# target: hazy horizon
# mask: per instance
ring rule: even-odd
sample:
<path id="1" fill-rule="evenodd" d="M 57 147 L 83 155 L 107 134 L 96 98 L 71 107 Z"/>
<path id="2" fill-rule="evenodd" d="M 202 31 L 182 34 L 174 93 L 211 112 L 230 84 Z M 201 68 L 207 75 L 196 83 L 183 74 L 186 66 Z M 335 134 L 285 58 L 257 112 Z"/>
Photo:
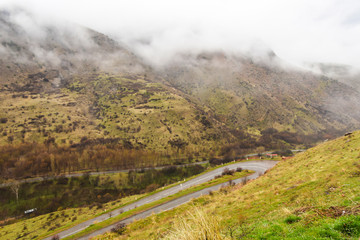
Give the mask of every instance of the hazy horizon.
<path id="1" fill-rule="evenodd" d="M 282 0 L 270 1 L 259 0 L 253 1 L 180 1 L 182 2 L 156 0 L 152 1 L 81 1 L 71 1 L 17 0 L 13 1 L 1 0 L 0 8 L 11 6 L 20 6 L 34 13 L 46 22 L 64 20 L 77 23 L 108 35 L 125 44 L 133 51 L 145 59 L 155 64 L 162 64 L 168 61 L 178 52 L 223 51 L 230 53 L 242 52 L 255 55 L 271 50 L 284 60 L 298 66 L 304 66 L 304 63 L 333 63 L 351 65 L 360 69 L 360 2 L 352 0 L 344 1 L 333 0 L 329 1 L 286 1 Z"/>

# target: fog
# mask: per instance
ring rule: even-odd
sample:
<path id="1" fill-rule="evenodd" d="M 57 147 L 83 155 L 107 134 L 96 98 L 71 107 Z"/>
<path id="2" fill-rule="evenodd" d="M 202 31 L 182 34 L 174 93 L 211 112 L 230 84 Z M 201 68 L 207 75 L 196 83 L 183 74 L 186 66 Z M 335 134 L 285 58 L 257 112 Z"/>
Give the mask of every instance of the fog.
<path id="1" fill-rule="evenodd" d="M 82 25 L 104 33 L 125 44 L 133 51 L 154 65 L 166 64 L 176 53 L 183 52 L 197 53 L 203 51 L 223 51 L 229 53 L 240 53 L 258 56 L 272 50 L 282 59 L 294 65 L 304 66 L 314 62 L 335 63 L 350 65 L 360 68 L 360 2 L 356 0 L 294 0 L 290 1 L 282 0 L 267 1 L 263 0 L 246 1 L 230 0 L 205 0 L 192 1 L 188 0 L 178 1 L 155 0 L 147 1 L 143 0 L 121 1 L 110 0 L 96 1 L 79 0 L 75 1 L 65 0 L 48 1 L 42 0 L 1 0 L 0 7 L 18 5 L 37 14 L 46 22 L 60 22 L 64 20 Z M 24 25 L 28 24 L 25 20 Z"/>

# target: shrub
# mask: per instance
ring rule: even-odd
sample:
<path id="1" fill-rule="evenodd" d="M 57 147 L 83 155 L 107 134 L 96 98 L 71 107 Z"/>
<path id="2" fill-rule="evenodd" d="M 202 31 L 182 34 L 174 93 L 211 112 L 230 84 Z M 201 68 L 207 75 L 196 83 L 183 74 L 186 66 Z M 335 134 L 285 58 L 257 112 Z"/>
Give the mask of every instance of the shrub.
<path id="1" fill-rule="evenodd" d="M 55 235 L 50 239 L 53 240 L 59 240 L 61 238 L 57 235 Z"/>
<path id="2" fill-rule="evenodd" d="M 285 219 L 285 223 L 290 224 L 300 221 L 301 219 L 299 216 L 291 215 L 289 216 Z"/>
<path id="3" fill-rule="evenodd" d="M 0 118 L 0 123 L 7 123 L 8 119 L 6 118 Z"/>
<path id="4" fill-rule="evenodd" d="M 230 170 L 229 168 L 225 168 L 222 173 L 222 176 L 229 175 L 233 175 L 235 172 L 235 170 Z"/>
<path id="5" fill-rule="evenodd" d="M 111 232 L 113 232 L 121 235 L 122 234 L 124 233 L 126 229 L 125 228 L 126 224 L 125 226 L 125 223 L 119 223 L 115 225 L 111 230 Z"/>
<path id="6" fill-rule="evenodd" d="M 155 183 L 148 185 L 145 190 L 145 192 L 151 192 L 155 190 L 160 187 L 160 185 Z"/>

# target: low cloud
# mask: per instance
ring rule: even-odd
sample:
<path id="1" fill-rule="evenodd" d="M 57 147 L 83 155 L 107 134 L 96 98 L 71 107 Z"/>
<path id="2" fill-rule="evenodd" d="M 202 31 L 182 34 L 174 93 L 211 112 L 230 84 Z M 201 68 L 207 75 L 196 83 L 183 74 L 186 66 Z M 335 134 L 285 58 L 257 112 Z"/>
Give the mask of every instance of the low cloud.
<path id="1" fill-rule="evenodd" d="M 162 65 L 170 60 L 179 52 L 224 51 L 228 53 L 244 53 L 258 56 L 271 49 L 281 58 L 290 63 L 300 66 L 305 62 L 315 62 L 338 63 L 351 65 L 360 69 L 360 28 L 360 2 L 356 0 L 296 0 L 292 1 L 280 0 L 269 1 L 265 0 L 243 1 L 229 0 L 169 1 L 161 0 L 145 1 L 141 0 L 125 1 L 108 0 L 104 1 L 67 0 L 57 1 L 33 0 L 3 0 L 2 6 L 16 3 L 40 15 L 45 19 L 64 19 L 78 23 L 109 35 L 128 46 L 133 51 L 141 56 L 147 61 L 155 65 Z M 18 19 L 32 31 L 33 26 L 22 19 Z M 38 37 L 43 33 L 39 32 Z"/>

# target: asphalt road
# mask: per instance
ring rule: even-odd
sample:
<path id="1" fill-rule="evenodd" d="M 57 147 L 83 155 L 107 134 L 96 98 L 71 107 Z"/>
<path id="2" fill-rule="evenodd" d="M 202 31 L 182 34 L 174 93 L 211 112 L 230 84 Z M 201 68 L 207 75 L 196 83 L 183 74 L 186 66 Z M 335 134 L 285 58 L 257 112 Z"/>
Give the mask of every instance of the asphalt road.
<path id="1" fill-rule="evenodd" d="M 234 169 L 241 167 L 241 168 L 255 171 L 255 173 L 245 178 L 250 179 L 254 179 L 267 170 L 273 167 L 277 162 L 275 161 L 250 161 L 248 162 L 241 162 L 219 168 L 178 185 L 142 199 L 117 210 L 111 212 L 112 217 L 116 216 L 124 212 L 140 206 L 174 194 L 180 191 L 199 184 L 204 183 L 212 179 L 216 176 L 221 174 L 225 168 Z M 208 193 L 212 191 L 220 189 L 220 188 L 227 183 L 210 187 L 202 190 L 176 199 L 127 218 L 120 222 L 127 224 L 137 219 L 144 218 L 152 214 L 171 209 L 187 202 L 192 199 Z M 110 212 L 79 224 L 69 229 L 57 234 L 60 238 L 63 238 L 74 234 L 86 228 L 93 223 L 98 223 L 107 219 L 110 217 Z M 107 227 L 80 238 L 81 239 L 86 239 L 109 231 L 118 223 Z M 244 178 L 241 178 L 233 181 L 234 183 L 238 183 L 242 182 Z M 45 240 L 51 240 L 52 237 L 49 237 Z"/>

